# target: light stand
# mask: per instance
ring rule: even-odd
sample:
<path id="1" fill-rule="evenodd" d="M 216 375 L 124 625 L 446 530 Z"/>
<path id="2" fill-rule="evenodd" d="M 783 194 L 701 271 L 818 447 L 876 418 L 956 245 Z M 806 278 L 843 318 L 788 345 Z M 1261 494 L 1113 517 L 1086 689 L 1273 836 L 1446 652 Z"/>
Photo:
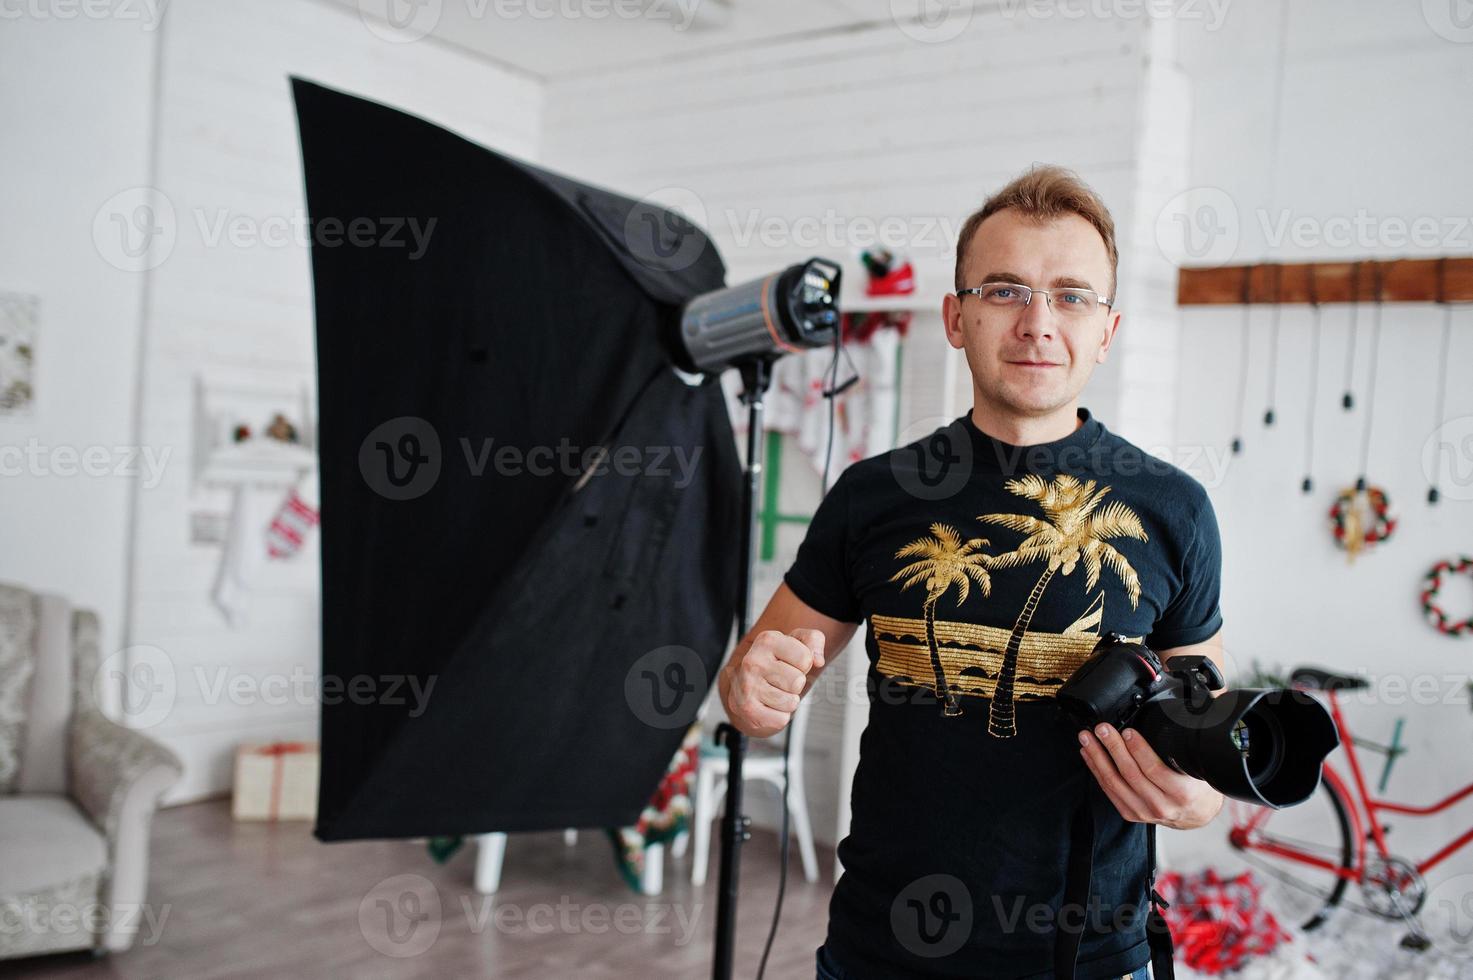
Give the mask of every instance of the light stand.
<path id="1" fill-rule="evenodd" d="M 680 367 L 714 375 L 737 366 L 744 385 L 741 400 L 748 410 L 746 477 L 742 494 L 738 584 L 736 609 L 739 640 L 747 634 L 751 618 L 751 591 L 755 557 L 753 525 L 762 480 L 764 399 L 771 382 L 771 366 L 778 357 L 835 343 L 837 352 L 840 338 L 839 291 L 842 269 L 838 264 L 821 258 L 814 258 L 752 281 L 695 296 L 683 308 L 679 325 Z M 717 726 L 714 739 L 728 748 L 727 793 L 721 827 L 721 848 L 713 973 L 714 980 L 729 980 L 732 971 L 740 846 L 750 838 L 750 820 L 742 814 L 743 764 L 748 739 L 729 722 Z"/>
<path id="2" fill-rule="evenodd" d="M 728 722 L 722 722 L 716 729 L 715 742 L 726 745 L 729 755 L 725 807 L 721 827 L 722 844 L 719 871 L 713 973 L 714 980 L 730 980 L 732 972 L 740 847 L 750 836 L 750 819 L 742 814 L 743 788 L 742 764 L 747 748 L 747 737 Z M 772 357 L 758 356 L 738 364 L 744 387 L 741 400 L 748 408 L 747 452 L 741 512 L 740 559 L 737 600 L 737 638 L 745 637 L 750 625 L 750 596 L 755 557 L 753 535 L 755 503 L 761 487 L 763 460 L 764 399 L 771 382 Z"/>

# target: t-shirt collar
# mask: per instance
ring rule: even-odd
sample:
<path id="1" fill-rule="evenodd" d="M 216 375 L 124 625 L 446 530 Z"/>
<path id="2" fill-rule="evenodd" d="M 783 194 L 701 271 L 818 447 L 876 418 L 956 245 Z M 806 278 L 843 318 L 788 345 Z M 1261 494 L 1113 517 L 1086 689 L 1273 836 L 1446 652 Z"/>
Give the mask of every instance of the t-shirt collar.
<path id="1" fill-rule="evenodd" d="M 957 420 L 970 437 L 973 453 L 973 465 L 976 469 L 1007 474 L 1036 473 L 1049 473 L 1061 470 L 1076 471 L 1087 467 L 1089 451 L 1097 444 L 1105 428 L 1085 407 L 1079 407 L 1076 412 L 1080 423 L 1073 432 L 1058 440 L 1026 446 L 1012 445 L 982 432 L 974 422 L 970 411 Z"/>

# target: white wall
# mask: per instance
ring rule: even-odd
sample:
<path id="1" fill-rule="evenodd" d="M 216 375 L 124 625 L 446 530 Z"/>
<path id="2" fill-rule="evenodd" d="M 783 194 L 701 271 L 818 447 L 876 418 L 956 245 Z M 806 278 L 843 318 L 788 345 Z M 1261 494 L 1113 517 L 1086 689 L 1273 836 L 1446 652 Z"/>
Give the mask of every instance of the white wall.
<path id="1" fill-rule="evenodd" d="M 1465 382 L 1473 356 L 1473 312 L 1456 317 L 1446 413 L 1454 421 L 1442 434 L 1460 450 L 1460 479 L 1444 481 L 1442 504 L 1427 506 L 1423 451 L 1440 437 L 1433 419 L 1442 314 L 1431 305 L 1387 305 L 1377 369 L 1370 481 L 1385 488 L 1402 519 L 1394 539 L 1351 565 L 1331 541 L 1327 513 L 1336 493 L 1357 477 L 1371 361 L 1371 310 L 1362 307 L 1355 369 L 1356 410 L 1341 410 L 1350 316 L 1346 305 L 1325 308 L 1315 404 L 1309 406 L 1311 313 L 1302 306 L 1283 313 L 1278 358 L 1277 425 L 1265 430 L 1261 420 L 1268 400 L 1272 313 L 1257 307 L 1251 323 L 1244 452 L 1217 475 L 1205 457 L 1193 470 L 1208 483 L 1224 535 L 1224 635 L 1233 660 L 1367 672 L 1380 681 L 1371 703 L 1354 700 L 1347 714 L 1358 736 L 1386 743 L 1397 717 L 1405 717 L 1409 754 L 1397 762 L 1386 792 L 1394 799 L 1431 804 L 1473 778 L 1466 748 L 1472 724 L 1467 687 L 1473 642 L 1440 636 L 1422 618 L 1418 597 L 1422 577 L 1435 561 L 1473 548 L 1473 458 L 1456 436 L 1473 432 L 1473 391 Z M 1182 63 L 1196 90 L 1189 187 L 1215 189 L 1213 262 L 1260 262 L 1473 254 L 1473 186 L 1466 177 L 1473 136 L 1465 109 L 1473 82 L 1473 31 L 1460 43 L 1437 33 L 1436 4 L 1296 2 L 1288 23 L 1282 138 L 1275 159 L 1271 127 L 1280 9 L 1276 3 L 1235 4 L 1222 32 L 1183 31 Z M 1222 456 L 1235 429 L 1242 308 L 1191 309 L 1182 313 L 1177 434 L 1181 451 Z M 1468 826 L 1464 805 L 1427 819 L 1390 816 L 1392 850 L 1421 858 Z M 1443 601 L 1461 617 L 1473 613 L 1473 592 L 1464 578 L 1447 584 Z M 1309 411 L 1316 421 L 1313 494 L 1300 494 Z M 1275 243 L 1270 232 L 1284 215 L 1304 221 L 1311 238 Z M 1436 241 L 1404 241 L 1405 227 L 1420 217 L 1434 219 Z M 1363 212 L 1374 232 L 1363 241 L 1336 240 Z M 1473 857 L 1466 850 L 1434 873 L 1435 877 L 1473 871 Z M 1362 754 L 1374 790 L 1384 757 Z M 1191 847 L 1217 845 L 1219 834 L 1195 834 Z M 1414 683 L 1428 685 L 1420 704 L 1409 692 Z"/>
<path id="2" fill-rule="evenodd" d="M 312 386 L 315 377 L 309 254 L 301 242 L 266 235 L 305 215 L 299 146 L 288 76 L 296 74 L 426 116 L 466 136 L 523 158 L 536 158 L 541 99 L 539 82 L 430 39 L 394 44 L 366 26 L 354 9 L 331 3 L 272 0 L 245 6 L 178 0 L 170 5 L 163 36 L 158 185 L 175 212 L 173 251 L 152 273 L 143 369 L 142 441 L 172 450 L 172 463 L 160 485 L 140 494 L 136 513 L 139 545 L 132 570 L 135 594 L 131 642 L 161 649 L 175 676 L 177 693 L 170 711 L 151 730 L 187 760 L 187 774 L 170 798 L 180 800 L 229 789 L 233 746 L 244 740 L 315 737 L 317 712 L 313 688 L 320 664 L 316 539 L 291 562 L 273 566 L 258 581 L 244 626 L 232 627 L 209 598 L 222 549 L 190 542 L 190 513 L 227 511 L 230 491 L 194 484 L 192 395 L 197 377 L 216 384 Z M 234 222 L 243 234 L 213 238 L 222 221 Z"/>
<path id="3" fill-rule="evenodd" d="M 127 531 L 132 481 L 126 471 L 135 442 L 132 409 L 137 373 L 143 279 L 108 263 L 94 236 L 94 221 L 105 202 L 120 190 L 146 184 L 152 113 L 151 81 L 157 35 L 146 20 L 24 16 L 0 25 L 0 121 L 0 290 L 37 295 L 40 305 L 33 407 L 29 416 L 0 416 L 0 580 L 63 595 L 101 615 L 103 643 L 115 649 L 122 638 L 126 601 Z M 80 458 L 90 450 L 95 463 L 82 471 Z"/>
<path id="4" fill-rule="evenodd" d="M 554 169 L 680 208 L 712 233 L 735 283 L 816 254 L 844 260 L 850 290 L 863 292 L 859 251 L 885 234 L 915 259 L 926 311 L 917 315 L 904 350 L 901 425 L 904 442 L 945 423 L 971 407 L 970 385 L 963 361 L 944 344 L 939 315 L 941 297 L 951 284 L 956 229 L 987 195 L 1036 161 L 1073 166 L 1101 193 L 1114 212 L 1122 244 L 1121 290 L 1138 317 L 1111 363 L 1100 371 L 1085 400 L 1108 424 L 1146 442 L 1169 442 L 1172 387 L 1165 382 L 1124 392 L 1122 382 L 1176 361 L 1172 272 L 1138 219 L 1140 209 L 1185 175 L 1184 81 L 1169 69 L 1172 34 L 1145 17 L 1085 23 L 977 9 L 959 33 L 929 34 L 911 22 L 886 19 L 831 34 L 784 40 L 548 83 L 543 160 Z M 839 819 L 842 704 L 825 701 L 815 705 L 808 752 L 808 784 L 816 834 L 832 843 Z M 811 513 L 819 492 L 812 470 L 790 456 L 785 465 L 784 510 Z M 753 593 L 764 603 L 802 538 L 802 527 L 784 525 L 778 559 L 761 571 Z M 775 810 L 753 794 L 752 818 L 771 825 Z M 864 668 L 858 648 L 835 663 L 837 672 Z"/>

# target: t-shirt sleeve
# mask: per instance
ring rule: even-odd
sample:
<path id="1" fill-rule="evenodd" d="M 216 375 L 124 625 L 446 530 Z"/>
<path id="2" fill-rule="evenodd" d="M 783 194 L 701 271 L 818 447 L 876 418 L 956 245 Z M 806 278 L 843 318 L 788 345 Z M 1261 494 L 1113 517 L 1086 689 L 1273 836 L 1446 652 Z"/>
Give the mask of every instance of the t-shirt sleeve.
<path id="1" fill-rule="evenodd" d="M 1219 530 L 1214 510 L 1204 491 L 1197 515 L 1188 531 L 1190 541 L 1184 553 L 1179 589 L 1171 599 L 1147 640 L 1147 646 L 1159 651 L 1199 643 L 1209 639 L 1219 631 L 1222 625 L 1220 602 L 1222 552 Z"/>
<path id="2" fill-rule="evenodd" d="M 850 472 L 846 470 L 822 500 L 810 523 L 793 563 L 784 576 L 785 583 L 800 600 L 821 614 L 841 621 L 857 623 L 862 619 L 851 573 Z"/>

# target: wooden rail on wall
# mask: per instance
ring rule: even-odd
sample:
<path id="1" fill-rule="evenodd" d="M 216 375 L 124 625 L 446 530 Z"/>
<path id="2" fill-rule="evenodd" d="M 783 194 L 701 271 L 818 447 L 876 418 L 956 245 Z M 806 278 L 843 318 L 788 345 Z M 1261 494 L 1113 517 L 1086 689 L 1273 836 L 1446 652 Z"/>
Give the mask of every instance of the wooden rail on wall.
<path id="1" fill-rule="evenodd" d="M 1178 281 L 1178 305 L 1242 305 L 1246 301 L 1253 304 L 1349 303 L 1354 297 L 1363 302 L 1376 302 L 1379 278 L 1380 298 L 1387 302 L 1473 302 L 1473 257 L 1442 258 L 1242 265 L 1180 269 Z"/>

